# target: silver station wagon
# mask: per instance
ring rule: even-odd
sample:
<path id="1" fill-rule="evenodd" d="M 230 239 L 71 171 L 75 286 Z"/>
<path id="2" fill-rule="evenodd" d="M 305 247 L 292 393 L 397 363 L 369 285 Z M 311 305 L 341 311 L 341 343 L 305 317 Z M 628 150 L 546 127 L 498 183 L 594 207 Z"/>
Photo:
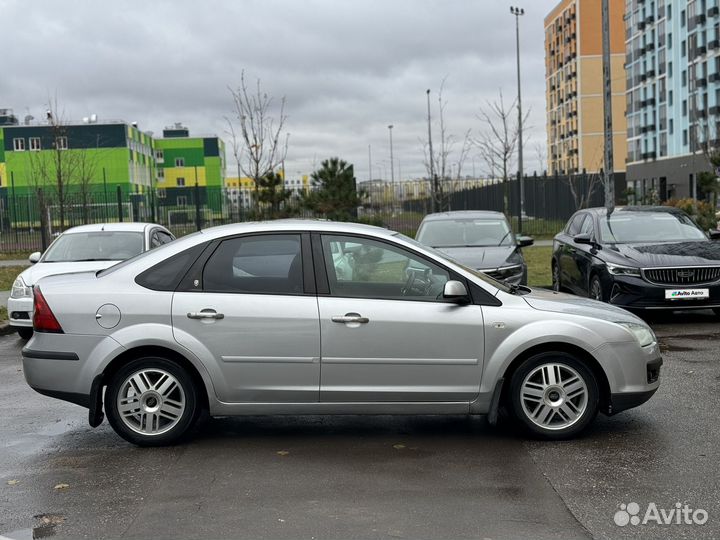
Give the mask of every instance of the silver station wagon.
<path id="1" fill-rule="evenodd" d="M 105 415 L 120 437 L 140 445 L 168 445 L 187 435 L 203 409 L 213 416 L 289 414 L 482 414 L 495 424 L 501 406 L 512 412 L 530 433 L 548 438 L 566 438 L 580 433 L 600 411 L 610 415 L 646 402 L 658 388 L 661 357 L 654 333 L 643 321 L 620 308 L 551 291 L 502 284 L 398 233 L 369 226 L 318 221 L 289 220 L 224 226 L 198 232 L 101 271 L 46 277 L 35 286 L 34 336 L 23 350 L 25 379 L 37 392 L 88 407 L 90 425 L 99 426 Z"/>

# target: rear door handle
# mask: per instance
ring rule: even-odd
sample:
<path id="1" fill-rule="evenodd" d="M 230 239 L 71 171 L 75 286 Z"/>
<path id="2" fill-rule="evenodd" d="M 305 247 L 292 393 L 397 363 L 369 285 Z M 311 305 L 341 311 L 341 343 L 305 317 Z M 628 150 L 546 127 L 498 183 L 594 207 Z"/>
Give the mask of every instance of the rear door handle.
<path id="1" fill-rule="evenodd" d="M 349 313 L 343 316 L 332 316 L 331 319 L 333 322 L 340 323 L 356 323 L 365 324 L 369 322 L 369 318 L 361 316 L 361 315 L 353 313 Z"/>
<path id="2" fill-rule="evenodd" d="M 214 310 L 205 309 L 199 312 L 188 312 L 187 317 L 191 319 L 214 319 L 219 320 L 224 318 L 224 314 L 218 313 Z"/>

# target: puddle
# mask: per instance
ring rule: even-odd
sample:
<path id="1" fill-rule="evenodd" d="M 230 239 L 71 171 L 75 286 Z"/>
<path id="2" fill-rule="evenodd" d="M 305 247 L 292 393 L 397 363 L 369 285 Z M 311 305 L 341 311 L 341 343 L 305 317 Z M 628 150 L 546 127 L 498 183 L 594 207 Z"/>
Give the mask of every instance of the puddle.
<path id="1" fill-rule="evenodd" d="M 63 516 L 55 514 L 40 514 L 33 517 L 37 520 L 36 526 L 31 529 L 24 529 L 11 532 L 0 535 L 0 539 L 7 540 L 32 540 L 53 537 L 56 532 L 56 528 L 66 521 Z"/>

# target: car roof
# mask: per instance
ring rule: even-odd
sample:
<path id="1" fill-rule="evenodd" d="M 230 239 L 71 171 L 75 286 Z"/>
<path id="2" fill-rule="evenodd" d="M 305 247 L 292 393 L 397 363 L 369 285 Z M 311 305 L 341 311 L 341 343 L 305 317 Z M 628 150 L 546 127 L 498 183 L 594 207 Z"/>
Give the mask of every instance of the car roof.
<path id="1" fill-rule="evenodd" d="M 459 219 L 492 219 L 503 218 L 505 217 L 503 213 L 498 211 L 480 210 L 463 210 L 461 211 L 452 211 L 436 213 L 426 215 L 423 221 L 439 221 Z"/>
<path id="2" fill-rule="evenodd" d="M 637 213 L 641 212 L 646 213 L 663 213 L 684 214 L 684 212 L 679 208 L 667 206 L 622 206 L 615 208 L 614 212 L 623 213 Z M 584 210 L 594 213 L 599 216 L 603 216 L 607 214 L 607 211 L 605 207 L 596 207 L 594 208 L 588 208 Z"/>
<path id="3" fill-rule="evenodd" d="M 237 223 L 212 227 L 201 230 L 202 235 L 213 238 L 236 234 L 259 232 L 286 231 L 314 231 L 365 234 L 388 237 L 398 233 L 384 228 L 359 223 L 341 222 L 313 219 L 280 219 L 271 221 L 261 221 Z"/>
<path id="4" fill-rule="evenodd" d="M 64 234 L 69 234 L 91 232 L 144 232 L 149 227 L 162 227 L 159 225 L 150 223 L 136 222 L 123 222 L 121 223 L 102 223 L 76 226 L 65 231 Z"/>

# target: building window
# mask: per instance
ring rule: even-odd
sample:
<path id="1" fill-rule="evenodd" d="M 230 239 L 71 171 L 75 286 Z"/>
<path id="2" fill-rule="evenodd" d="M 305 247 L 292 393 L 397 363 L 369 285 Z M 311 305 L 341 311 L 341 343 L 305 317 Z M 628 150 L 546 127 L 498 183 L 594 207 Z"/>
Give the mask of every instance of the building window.
<path id="1" fill-rule="evenodd" d="M 183 177 L 178 177 L 177 180 L 177 186 L 180 187 L 184 187 L 185 185 L 185 178 Z"/>
<path id="2" fill-rule="evenodd" d="M 183 167 L 185 166 L 185 162 L 184 158 L 180 157 L 179 157 L 175 159 L 175 167 Z"/>
<path id="3" fill-rule="evenodd" d="M 670 135 L 672 135 L 674 132 L 674 122 L 672 118 L 668 120 L 668 130 Z"/>
<path id="4" fill-rule="evenodd" d="M 66 136 L 56 137 L 56 148 L 59 150 L 67 150 L 68 148 L 68 141 Z"/>
<path id="5" fill-rule="evenodd" d="M 21 138 L 14 138 L 13 141 L 13 147 L 14 151 L 24 151 L 25 149 L 25 139 Z"/>
<path id="6" fill-rule="evenodd" d="M 185 196 L 178 196 L 176 199 L 176 204 L 179 206 L 187 206 L 187 197 Z"/>
<path id="7" fill-rule="evenodd" d="M 164 179 L 165 175 L 164 174 L 164 168 L 161 167 L 157 169 L 157 175 L 158 179 Z"/>
<path id="8" fill-rule="evenodd" d="M 166 191 L 164 188 L 161 188 L 157 189 L 157 197 L 161 199 L 167 198 L 166 197 Z"/>
<path id="9" fill-rule="evenodd" d="M 683 132 L 683 145 L 687 145 L 688 143 L 688 133 L 687 129 L 684 129 Z"/>
<path id="10" fill-rule="evenodd" d="M 683 116 L 687 116 L 687 100 L 683 100 L 682 103 L 682 114 Z"/>
<path id="11" fill-rule="evenodd" d="M 673 104 L 673 92 L 674 91 L 670 90 L 668 92 L 668 106 L 672 106 Z"/>
<path id="12" fill-rule="evenodd" d="M 156 161 L 159 163 L 163 163 L 164 161 L 164 152 L 161 150 L 157 150 L 155 153 Z"/>
<path id="13" fill-rule="evenodd" d="M 37 151 L 41 150 L 41 139 L 38 137 L 33 137 L 29 138 L 29 149 L 32 151 Z"/>

